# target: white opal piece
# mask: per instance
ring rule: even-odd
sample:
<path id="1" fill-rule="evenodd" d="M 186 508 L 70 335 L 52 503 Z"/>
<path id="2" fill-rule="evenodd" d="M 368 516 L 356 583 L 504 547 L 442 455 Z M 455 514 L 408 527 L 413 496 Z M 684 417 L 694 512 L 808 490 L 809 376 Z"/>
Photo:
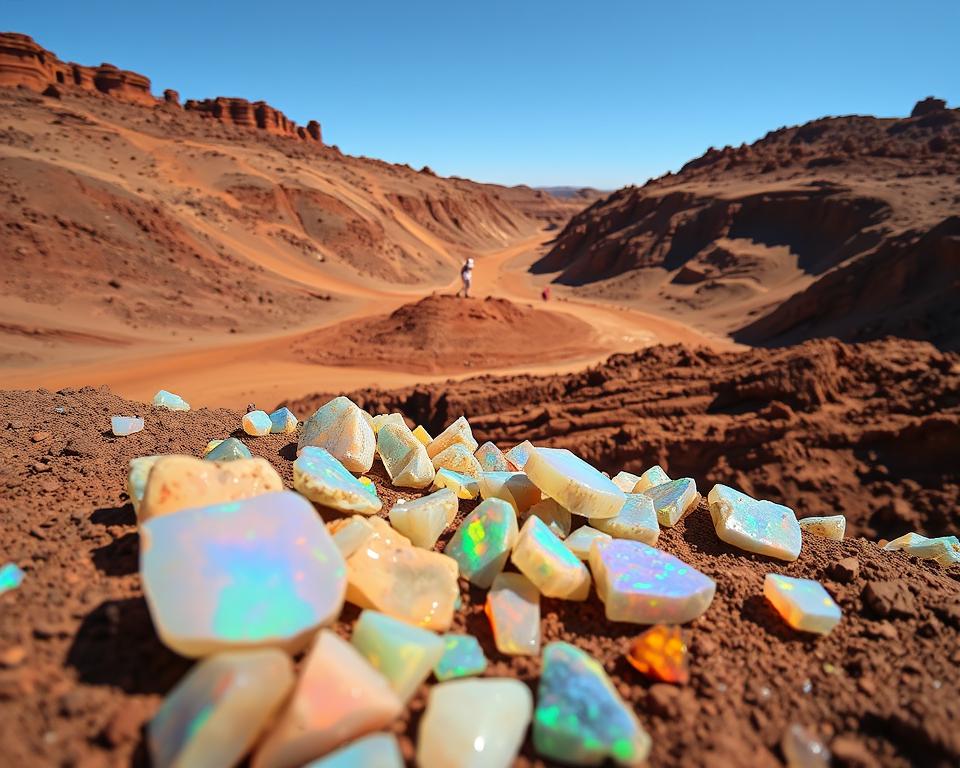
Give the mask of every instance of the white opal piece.
<path id="1" fill-rule="evenodd" d="M 161 454 L 134 458 L 130 460 L 129 464 L 127 482 L 127 492 L 135 512 L 139 516 L 139 511 L 149 474 L 156 462 L 165 455 Z"/>
<path id="2" fill-rule="evenodd" d="M 540 622 L 540 593 L 532 582 L 521 574 L 505 572 L 496 577 L 487 595 L 485 610 L 493 632 L 496 646 L 499 652 L 509 655 L 537 655 L 540 650 L 541 639 Z"/>
<path id="3" fill-rule="evenodd" d="M 928 538 L 916 533 L 909 533 L 885 544 L 883 549 L 889 551 L 903 551 L 907 554 L 924 559 L 935 560 L 940 566 L 947 567 L 960 562 L 960 541 L 957 536 L 945 536 L 933 538 Z"/>
<path id="4" fill-rule="evenodd" d="M 506 458 L 502 451 L 493 443 L 489 441 L 484 443 L 475 451 L 474 455 L 480 463 L 484 472 L 506 472 L 515 471 L 514 467 Z"/>
<path id="5" fill-rule="evenodd" d="M 594 528 L 588 525 L 575 529 L 564 541 L 564 545 L 574 553 L 580 560 L 584 561 L 588 560 L 591 548 L 595 540 L 608 541 L 612 539 L 610 535 Z"/>
<path id="6" fill-rule="evenodd" d="M 524 440 L 506 452 L 505 457 L 519 470 L 523 470 L 530 455 L 535 446 L 529 440 Z"/>
<path id="7" fill-rule="evenodd" d="M 298 455 L 306 446 L 314 446 L 324 448 L 342 463 L 349 472 L 363 473 L 368 472 L 372 466 L 376 443 L 373 428 L 362 410 L 346 397 L 340 396 L 323 405 L 305 422 L 298 441 Z"/>
<path id="8" fill-rule="evenodd" d="M 456 443 L 436 454 L 431 460 L 435 470 L 446 469 L 470 476 L 479 480 L 483 472 L 481 465 L 467 446 L 461 443 Z"/>
<path id="9" fill-rule="evenodd" d="M 524 469 L 530 480 L 540 488 L 543 494 L 553 499 L 572 513 L 593 519 L 613 517 L 618 514 L 626 499 L 624 493 L 599 471 L 566 449 L 534 448 L 530 453 Z"/>
<path id="10" fill-rule="evenodd" d="M 476 499 L 479 494 L 479 482 L 477 478 L 447 469 L 439 469 L 436 474 L 430 490 L 437 490 L 441 488 L 449 488 L 454 491 L 459 499 Z"/>
<path id="11" fill-rule="evenodd" d="M 846 520 L 844 515 L 834 515 L 832 516 L 815 516 L 799 519 L 798 523 L 802 531 L 817 536 L 838 541 L 844 539 L 846 524 Z"/>
<path id="12" fill-rule="evenodd" d="M 329 754 L 325 757 L 308 763 L 304 768 L 404 768 L 404 761 L 396 737 L 391 733 L 376 733 L 356 740 L 348 745 Z"/>
<path id="13" fill-rule="evenodd" d="M 511 561 L 545 596 L 571 600 L 585 600 L 589 594 L 591 582 L 590 573 L 584 565 L 538 517 L 530 516 L 521 530 L 511 556 Z"/>
<path id="14" fill-rule="evenodd" d="M 644 496 L 650 498 L 653 503 L 659 525 L 665 527 L 672 527 L 690 510 L 698 504 L 700 499 L 694 479 L 688 477 L 669 481 L 652 487 L 642 492 Z"/>
<path id="15" fill-rule="evenodd" d="M 530 481 L 526 474 L 522 472 L 494 471 L 484 471 L 479 478 L 479 488 L 481 497 L 485 499 L 496 498 L 506 501 L 512 505 L 516 514 L 523 514 L 534 505 L 541 501 L 541 493 L 539 488 Z"/>
<path id="16" fill-rule="evenodd" d="M 367 518 L 359 515 L 355 515 L 349 518 L 338 518 L 327 523 L 327 527 L 333 538 L 335 544 L 345 559 L 350 557 L 375 531 L 374 527 L 370 525 Z"/>
<path id="17" fill-rule="evenodd" d="M 572 526 L 571 513 L 554 500 L 547 498 L 531 506 L 528 510 L 519 517 L 524 524 L 529 516 L 535 516 L 541 519 L 554 534 L 563 540 L 569 534 Z"/>
<path id="18" fill-rule="evenodd" d="M 435 438 L 427 447 L 428 456 L 433 459 L 443 451 L 457 444 L 463 445 L 471 455 L 477 450 L 478 444 L 474 437 L 469 423 L 465 417 L 461 416 L 452 423 Z"/>
<path id="19" fill-rule="evenodd" d="M 820 583 L 814 580 L 789 577 L 783 575 L 768 573 L 764 581 L 764 595 L 777 611 L 792 628 L 802 631 L 820 634 L 827 634 L 840 622 L 842 614 L 840 609 L 829 594 Z"/>
<path id="20" fill-rule="evenodd" d="M 155 395 L 153 399 L 154 406 L 168 409 L 174 411 L 190 411 L 190 405 L 180 396 L 165 390 L 160 389 Z"/>
<path id="21" fill-rule="evenodd" d="M 246 413 L 242 418 L 242 428 L 245 433 L 252 436 L 263 436 L 271 433 L 272 423 L 269 415 L 260 409 Z"/>
<path id="22" fill-rule="evenodd" d="M 416 499 L 397 502 L 390 511 L 389 517 L 392 527 L 409 538 L 414 545 L 427 549 L 432 549 L 447 526 L 453 523 L 458 511 L 458 499 L 455 493 L 447 487 L 428 495 Z"/>
<path id="23" fill-rule="evenodd" d="M 143 417 L 111 416 L 111 428 L 114 435 L 119 436 L 127 436 L 142 431 L 145 425 Z"/>
<path id="24" fill-rule="evenodd" d="M 380 429 L 385 425 L 390 424 L 406 426 L 406 423 L 402 414 L 396 412 L 394 413 L 373 415 L 371 425 L 375 434 L 379 434 Z"/>
<path id="25" fill-rule="evenodd" d="M 377 450 L 393 485 L 399 487 L 424 488 L 430 485 L 434 479 L 435 472 L 433 464 L 427 454 L 426 449 L 403 422 L 399 424 L 389 423 L 382 425 L 377 434 Z"/>
<path id="26" fill-rule="evenodd" d="M 590 520 L 590 525 L 614 538 L 629 539 L 643 542 L 651 546 L 656 545 L 660 532 L 658 520 L 653 501 L 644 494 L 626 494 L 626 500 L 617 516 L 608 518 Z"/>
<path id="27" fill-rule="evenodd" d="M 710 512 L 717 535 L 723 541 L 746 551 L 794 562 L 798 558 L 802 544 L 801 530 L 793 510 L 785 506 L 764 500 L 757 500 L 744 493 L 717 483 L 708 494 Z"/>
<path id="28" fill-rule="evenodd" d="M 632 493 L 634 489 L 641 479 L 640 476 L 625 471 L 621 471 L 611 478 L 612 482 L 625 493 Z"/>
<path id="29" fill-rule="evenodd" d="M 280 434 L 285 434 L 296 433 L 299 421 L 295 414 L 289 408 L 282 407 L 269 414 L 271 425 L 271 433 Z"/>
<path id="30" fill-rule="evenodd" d="M 370 493 L 366 486 L 355 477 L 331 454 L 323 448 L 308 445 L 300 453 L 293 464 L 294 488 L 312 501 L 335 510 L 370 515 L 377 513 L 382 507 L 382 503 L 378 497 Z"/>
<path id="31" fill-rule="evenodd" d="M 670 482 L 671 478 L 666 473 L 660 465 L 655 465 L 642 473 L 638 482 L 631 492 L 636 493 L 640 493 L 662 484 Z"/>

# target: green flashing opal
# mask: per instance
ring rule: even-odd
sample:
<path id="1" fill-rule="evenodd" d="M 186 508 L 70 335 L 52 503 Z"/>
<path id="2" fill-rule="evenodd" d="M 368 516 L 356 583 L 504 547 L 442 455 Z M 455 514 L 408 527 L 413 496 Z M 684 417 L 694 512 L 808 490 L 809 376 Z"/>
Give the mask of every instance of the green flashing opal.
<path id="1" fill-rule="evenodd" d="M 451 679 L 482 674 L 486 670 L 488 661 L 477 639 L 473 635 L 457 634 L 444 634 L 444 652 L 441 658 L 434 667 L 434 674 L 438 681 L 445 681 Z"/>
<path id="2" fill-rule="evenodd" d="M 744 493 L 718 483 L 708 494 L 709 509 L 718 537 L 723 541 L 746 551 L 764 555 L 788 561 L 798 560 L 802 544 L 801 530 L 793 510 L 788 507 L 765 500 L 757 500 Z"/>
<path id="3" fill-rule="evenodd" d="M 248 447 L 238 439 L 233 437 L 229 437 L 219 443 L 203 456 L 204 460 L 213 461 L 232 461 L 252 458 L 252 454 Z"/>
<path id="4" fill-rule="evenodd" d="M 461 576 L 480 588 L 489 588 L 495 578 L 502 570 L 518 536 L 516 513 L 510 504 L 500 498 L 490 498 L 480 503 L 463 521 L 445 548 L 444 553 L 456 560 Z"/>
<path id="5" fill-rule="evenodd" d="M 682 516 L 696 504 L 700 498 L 693 478 L 682 478 L 657 485 L 642 492 L 644 496 L 651 499 L 660 525 L 666 527 L 672 527 L 680 520 Z"/>
<path id="6" fill-rule="evenodd" d="M 382 508 L 382 502 L 369 492 L 368 488 L 349 472 L 333 455 L 323 448 L 308 446 L 303 449 L 293 465 L 294 487 L 298 492 L 317 503 L 339 511 L 367 514 L 374 514 Z"/>

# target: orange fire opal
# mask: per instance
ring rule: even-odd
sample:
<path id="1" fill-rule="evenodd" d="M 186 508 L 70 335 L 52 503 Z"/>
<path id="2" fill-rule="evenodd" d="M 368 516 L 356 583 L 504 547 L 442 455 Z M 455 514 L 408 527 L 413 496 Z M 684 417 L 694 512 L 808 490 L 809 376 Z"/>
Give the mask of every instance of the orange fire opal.
<path id="1" fill-rule="evenodd" d="M 631 665 L 650 678 L 671 683 L 686 683 L 689 678 L 687 659 L 687 649 L 683 641 L 680 628 L 676 626 L 656 625 L 641 634 L 632 642 L 627 654 L 627 658 Z"/>

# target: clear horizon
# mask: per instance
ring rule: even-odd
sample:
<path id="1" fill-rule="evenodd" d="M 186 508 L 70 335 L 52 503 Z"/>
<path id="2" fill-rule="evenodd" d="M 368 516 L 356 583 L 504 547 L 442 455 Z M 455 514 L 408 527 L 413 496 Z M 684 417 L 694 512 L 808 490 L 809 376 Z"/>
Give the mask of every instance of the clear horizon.
<path id="1" fill-rule="evenodd" d="M 906 116 L 917 100 L 933 95 L 956 107 L 960 101 L 960 75 L 955 52 L 960 33 L 960 3 L 922 1 L 907 6 L 892 1 L 831 3 L 820 0 L 786 9 L 752 1 L 718 5 L 688 1 L 662 8 L 619 1 L 591 4 L 528 2 L 521 6 L 498 0 L 477 10 L 421 1 L 403 7 L 369 1 L 313 7 L 264 6 L 245 0 L 232 4 L 229 11 L 173 0 L 162 11 L 132 3 L 100 2 L 84 5 L 7 0 L 3 30 L 26 33 L 64 59 L 92 65 L 104 60 L 150 77 L 155 95 L 174 88 L 183 99 L 233 96 L 266 101 L 302 125 L 314 118 L 322 124 L 325 143 L 338 145 L 344 152 L 432 169 L 439 174 L 507 184 L 616 188 L 673 171 L 708 148 L 752 142 L 774 129 L 830 115 Z"/>

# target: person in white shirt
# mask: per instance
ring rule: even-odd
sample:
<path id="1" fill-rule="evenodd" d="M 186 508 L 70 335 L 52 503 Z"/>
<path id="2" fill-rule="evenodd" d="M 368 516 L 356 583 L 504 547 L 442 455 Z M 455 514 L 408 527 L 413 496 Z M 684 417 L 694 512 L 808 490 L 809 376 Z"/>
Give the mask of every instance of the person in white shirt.
<path id="1" fill-rule="evenodd" d="M 461 293 L 464 297 L 469 297 L 469 292 L 472 282 L 472 273 L 474 265 L 474 261 L 473 258 L 467 258 L 461 269 L 460 274 L 462 282 L 462 286 L 456 295 L 460 297 Z"/>

